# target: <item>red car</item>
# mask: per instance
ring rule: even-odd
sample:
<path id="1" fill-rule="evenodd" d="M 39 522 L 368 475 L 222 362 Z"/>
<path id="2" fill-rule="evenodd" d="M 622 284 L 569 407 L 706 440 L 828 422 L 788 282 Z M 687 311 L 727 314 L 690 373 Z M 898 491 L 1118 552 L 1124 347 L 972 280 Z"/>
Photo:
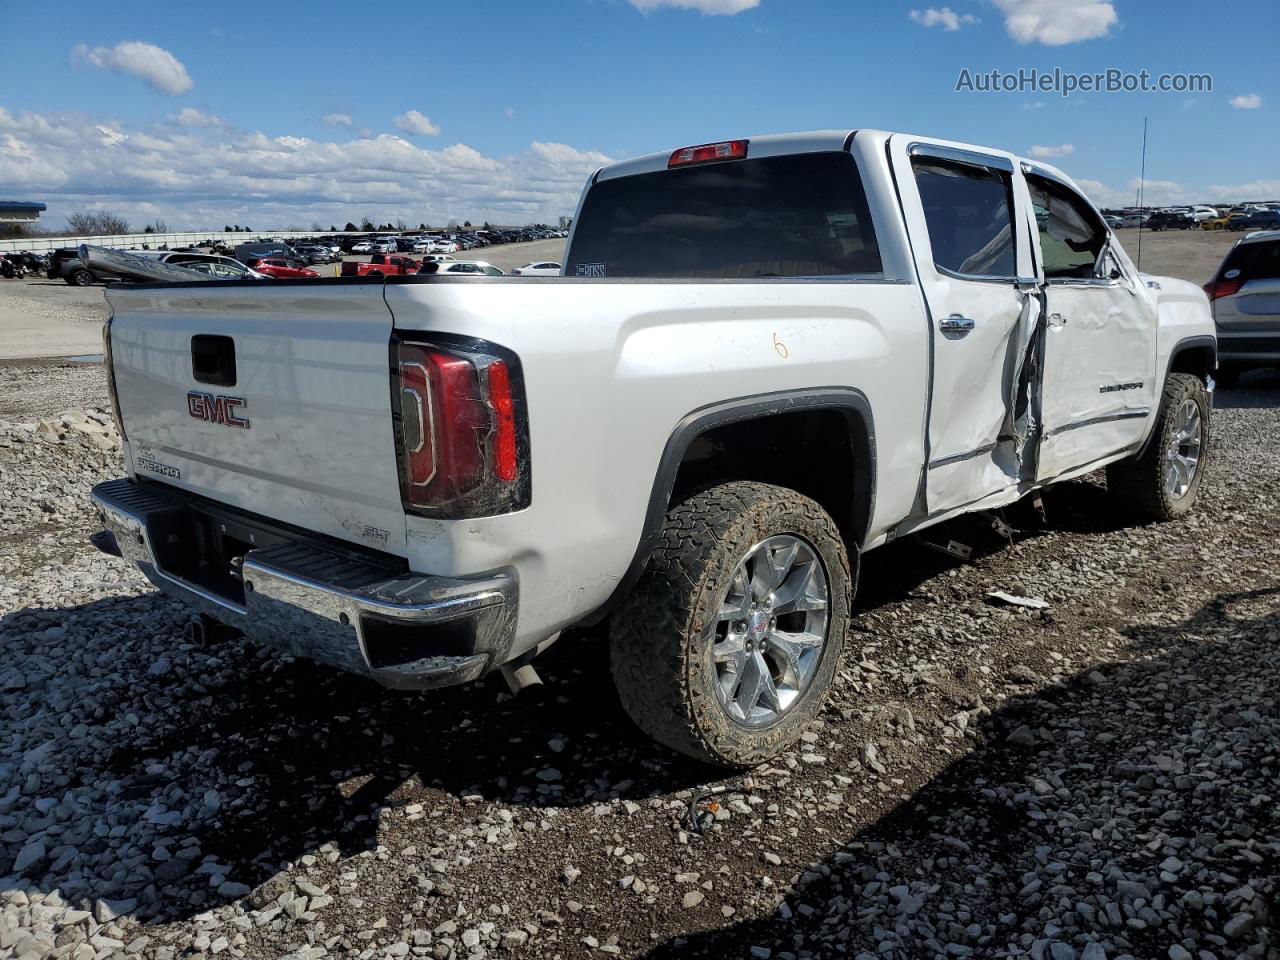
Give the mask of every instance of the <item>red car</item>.
<path id="1" fill-rule="evenodd" d="M 374 254 L 368 262 L 347 261 L 342 263 L 341 276 L 391 276 L 416 274 L 420 266 L 420 262 L 411 258 L 395 255 Z"/>
<path id="2" fill-rule="evenodd" d="M 252 264 L 251 268 L 259 272 L 277 279 L 319 278 L 320 274 L 308 268 L 302 260 L 288 259 L 281 257 L 272 257 L 259 260 Z"/>

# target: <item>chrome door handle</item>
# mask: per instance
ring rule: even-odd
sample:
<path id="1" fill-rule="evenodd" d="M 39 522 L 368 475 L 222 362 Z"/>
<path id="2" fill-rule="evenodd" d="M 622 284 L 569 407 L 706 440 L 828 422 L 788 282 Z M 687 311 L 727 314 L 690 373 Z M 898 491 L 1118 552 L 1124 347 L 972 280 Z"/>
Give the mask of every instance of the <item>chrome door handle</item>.
<path id="1" fill-rule="evenodd" d="M 958 314 L 953 314 L 938 321 L 938 328 L 942 333 L 966 335 L 975 328 L 975 320 Z"/>

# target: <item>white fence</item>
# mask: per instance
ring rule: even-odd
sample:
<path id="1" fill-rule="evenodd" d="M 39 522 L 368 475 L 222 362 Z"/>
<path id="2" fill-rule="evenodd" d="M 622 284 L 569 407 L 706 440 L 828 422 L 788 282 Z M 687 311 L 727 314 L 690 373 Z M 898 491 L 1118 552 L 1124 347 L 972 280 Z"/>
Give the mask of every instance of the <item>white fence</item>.
<path id="1" fill-rule="evenodd" d="M 41 253 L 64 247 L 75 247 L 82 243 L 119 249 L 142 249 L 144 245 L 154 250 L 162 246 L 169 248 L 191 246 L 206 240 L 225 243 L 230 246 L 262 239 L 285 239 L 323 235 L 342 235 L 342 233 L 332 234 L 322 231 L 288 231 L 242 232 L 199 231 L 174 233 L 142 233 L 107 236 L 54 237 L 0 239 L 0 252 L 25 251 Z"/>

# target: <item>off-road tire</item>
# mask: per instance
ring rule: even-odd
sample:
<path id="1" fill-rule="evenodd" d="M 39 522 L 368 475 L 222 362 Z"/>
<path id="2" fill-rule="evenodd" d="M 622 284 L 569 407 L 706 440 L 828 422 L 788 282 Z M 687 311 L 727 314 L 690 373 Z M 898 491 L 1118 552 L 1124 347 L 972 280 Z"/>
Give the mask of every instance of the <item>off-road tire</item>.
<path id="1" fill-rule="evenodd" d="M 672 507 L 642 577 L 611 618 L 610 642 L 612 675 L 624 710 L 642 731 L 669 748 L 703 761 L 732 768 L 748 768 L 770 760 L 796 742 L 824 703 L 838 665 L 848 627 L 856 579 L 856 551 L 852 565 L 836 524 L 818 503 L 790 489 L 756 482 L 732 482 L 707 489 Z M 821 659 L 800 699 L 768 726 L 748 727 L 733 720 L 718 699 L 709 645 L 700 640 L 708 618 L 714 614 L 739 562 L 757 543 L 781 533 L 801 537 L 813 547 L 827 575 L 829 592 L 827 635 Z"/>
<path id="2" fill-rule="evenodd" d="M 1189 513 L 1195 504 L 1208 462 L 1211 435 L 1209 397 L 1204 383 L 1195 374 L 1171 373 L 1167 379 L 1152 436 L 1145 450 L 1137 457 L 1113 464 L 1107 468 L 1108 491 L 1123 509 L 1132 513 L 1138 522 L 1161 522 L 1176 519 Z M 1167 449 L 1172 437 L 1176 412 L 1188 398 L 1198 404 L 1203 429 L 1198 466 L 1187 494 L 1175 499 L 1167 488 L 1165 478 Z"/>

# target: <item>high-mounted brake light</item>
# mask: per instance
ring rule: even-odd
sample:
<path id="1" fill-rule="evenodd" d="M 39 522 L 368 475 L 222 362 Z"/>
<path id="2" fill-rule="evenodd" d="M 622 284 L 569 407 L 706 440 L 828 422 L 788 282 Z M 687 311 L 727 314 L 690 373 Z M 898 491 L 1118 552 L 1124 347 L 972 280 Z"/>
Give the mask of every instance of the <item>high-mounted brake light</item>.
<path id="1" fill-rule="evenodd" d="M 481 516 L 516 509 L 527 504 L 527 476 L 521 473 L 521 423 L 518 409 L 523 399 L 517 395 L 510 361 L 495 354 L 402 341 L 396 345 L 400 461 L 403 499 L 407 508 L 443 517 Z"/>
<path id="2" fill-rule="evenodd" d="M 687 147 L 676 150 L 671 154 L 668 165 L 668 169 L 680 166 L 735 159 L 746 159 L 749 140 L 743 139 Z"/>

